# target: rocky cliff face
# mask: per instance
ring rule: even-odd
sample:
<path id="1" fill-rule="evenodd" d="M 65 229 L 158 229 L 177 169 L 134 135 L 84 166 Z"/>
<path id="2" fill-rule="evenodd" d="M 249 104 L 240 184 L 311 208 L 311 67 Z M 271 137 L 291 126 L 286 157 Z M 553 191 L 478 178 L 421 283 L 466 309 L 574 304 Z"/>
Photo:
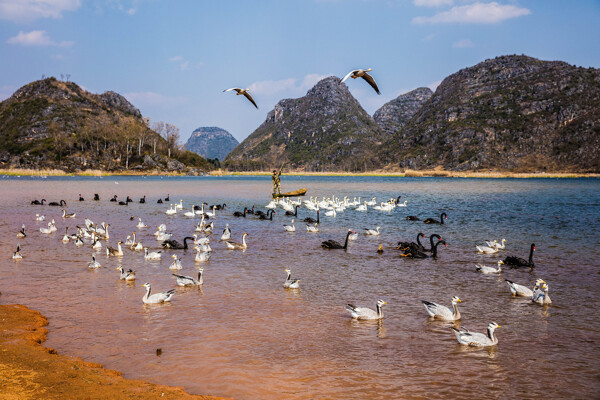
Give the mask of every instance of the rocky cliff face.
<path id="1" fill-rule="evenodd" d="M 385 104 L 374 113 L 373 118 L 387 134 L 392 134 L 403 128 L 422 106 L 434 93 L 429 88 L 423 87 L 401 95 L 395 99 Z"/>
<path id="2" fill-rule="evenodd" d="M 186 149 L 194 152 L 206 158 L 223 160 L 239 143 L 228 131 L 217 127 L 201 127 L 193 131 L 185 146 Z"/>
<path id="3" fill-rule="evenodd" d="M 89 169 L 112 170 L 139 169 L 153 169 L 197 173 L 211 168 L 205 159 L 188 152 L 179 152 L 171 158 L 165 156 L 167 143 L 160 135 L 148 128 L 139 111 L 121 95 L 110 91 L 100 95 L 90 93 L 82 89 L 76 83 L 60 81 L 54 77 L 30 83 L 17 90 L 11 97 L 0 103 L 0 168 L 14 167 L 35 169 L 52 168 L 74 171 Z"/>
<path id="4" fill-rule="evenodd" d="M 371 169 L 379 166 L 377 149 L 384 136 L 383 131 L 365 111 L 350 93 L 346 85 L 340 82 L 339 78 L 332 76 L 319 81 L 303 98 L 281 100 L 267 116 L 266 121 L 226 157 L 227 165 L 231 168 L 251 168 L 268 169 L 279 166 L 285 162 L 287 166 L 312 171 L 344 169 L 351 170 Z"/>
<path id="5" fill-rule="evenodd" d="M 394 167 L 418 169 L 439 166 L 453 170 L 491 169 L 521 171 L 600 171 L 600 69 L 580 68 L 561 62 L 548 62 L 524 56 L 501 56 L 459 71 L 444 80 L 433 95 L 404 127 L 394 134 L 384 146 L 387 161 Z"/>

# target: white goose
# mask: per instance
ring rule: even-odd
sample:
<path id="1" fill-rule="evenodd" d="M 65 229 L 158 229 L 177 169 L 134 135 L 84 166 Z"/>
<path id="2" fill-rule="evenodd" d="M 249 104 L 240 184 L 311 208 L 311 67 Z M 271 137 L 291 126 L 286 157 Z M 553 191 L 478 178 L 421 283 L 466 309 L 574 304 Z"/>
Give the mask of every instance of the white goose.
<path id="1" fill-rule="evenodd" d="M 470 332 L 466 329 L 462 328 L 459 330 L 453 327 L 451 328 L 455 334 L 457 340 L 460 344 L 465 345 L 479 347 L 487 347 L 495 345 L 498 343 L 498 339 L 494 334 L 495 329 L 500 328 L 500 325 L 494 322 L 493 322 L 488 325 L 487 331 L 487 335 L 482 333 Z"/>
<path id="2" fill-rule="evenodd" d="M 518 284 L 511 281 L 507 279 L 505 280 L 509 286 L 512 296 L 519 296 L 532 298 L 534 291 L 538 289 L 540 285 L 545 283 L 542 279 L 537 279 L 533 290 L 523 285 Z"/>
<path id="3" fill-rule="evenodd" d="M 246 239 L 247 233 L 243 233 L 242 238 L 242 242 L 241 244 L 234 242 L 230 241 L 226 241 L 227 248 L 230 250 L 237 250 L 235 249 L 241 250 L 245 250 L 247 247 Z"/>
<path id="4" fill-rule="evenodd" d="M 318 233 L 319 231 L 318 223 L 316 223 L 313 225 L 306 224 L 307 233 L 308 232 L 313 233 Z"/>
<path id="5" fill-rule="evenodd" d="M 144 252 L 145 252 L 144 256 L 146 260 L 157 260 L 161 259 L 162 253 L 161 255 L 161 251 L 155 252 L 148 252 L 148 247 L 144 248 Z"/>
<path id="6" fill-rule="evenodd" d="M 229 228 L 229 224 L 226 224 L 226 226 L 221 237 L 220 236 L 220 240 L 229 240 L 231 237 L 231 229 Z"/>
<path id="7" fill-rule="evenodd" d="M 380 234 L 380 226 L 377 226 L 376 229 L 364 228 L 365 232 L 366 235 L 375 236 L 381 235 Z"/>
<path id="8" fill-rule="evenodd" d="M 495 242 L 492 242 L 493 246 L 476 246 L 476 248 L 479 253 L 490 254 L 497 253 L 498 251 L 497 245 L 497 241 L 493 241 Z"/>
<path id="9" fill-rule="evenodd" d="M 169 267 L 169 269 L 174 270 L 181 270 L 182 268 L 181 258 L 180 260 L 177 256 L 177 255 L 174 254 L 172 255 L 173 261 Z"/>
<path id="10" fill-rule="evenodd" d="M 48 224 L 48 228 L 39 228 L 40 232 L 43 234 L 50 234 L 55 231 L 52 230 L 52 224 L 50 221 Z"/>
<path id="11" fill-rule="evenodd" d="M 532 300 L 535 303 L 541 305 L 548 305 L 552 303 L 550 298 L 548 294 L 549 289 L 549 285 L 545 283 L 543 283 L 541 287 L 533 291 Z"/>
<path id="12" fill-rule="evenodd" d="M 176 289 L 172 289 L 166 292 L 158 293 L 150 295 L 151 291 L 151 284 L 146 282 L 143 286 L 146 288 L 146 292 L 142 299 L 143 303 L 148 304 L 158 304 L 166 302 L 169 302 L 174 294 L 175 290 Z"/>
<path id="13" fill-rule="evenodd" d="M 484 274 L 498 274 L 502 272 L 502 270 L 501 265 L 505 263 L 501 260 L 500 260 L 496 263 L 498 264 L 498 268 L 489 267 L 484 265 L 476 265 L 476 270 Z"/>
<path id="14" fill-rule="evenodd" d="M 455 321 L 461 319 L 461 315 L 458 309 L 457 303 L 462 302 L 457 296 L 454 296 L 451 302 L 452 306 L 452 310 L 445 306 L 432 302 L 422 301 L 425 307 L 427 312 L 431 317 L 447 321 Z"/>
<path id="15" fill-rule="evenodd" d="M 63 213 L 62 217 L 65 218 L 75 218 L 76 214 L 76 213 L 67 214 L 65 209 L 62 210 Z"/>
<path id="16" fill-rule="evenodd" d="M 383 318 L 382 306 L 388 303 L 382 300 L 378 300 L 376 304 L 376 311 L 368 308 L 362 307 L 357 307 L 351 304 L 347 304 L 344 308 L 351 314 L 352 318 L 360 320 L 375 320 Z"/>
<path id="17" fill-rule="evenodd" d="M 295 289 L 299 288 L 299 284 L 300 280 L 298 279 L 292 279 L 291 276 L 291 270 L 287 269 L 283 270 L 287 273 L 286 281 L 285 279 L 283 286 L 285 288 Z"/>
<path id="18" fill-rule="evenodd" d="M 23 258 L 22 254 L 20 252 L 20 244 L 17 244 L 17 247 L 15 252 L 13 253 L 12 258 L 13 259 L 18 260 Z"/>
<path id="19" fill-rule="evenodd" d="M 198 286 L 203 285 L 203 268 L 199 268 L 198 270 L 198 274 L 197 278 L 192 278 L 194 277 L 180 275 L 176 274 L 171 274 L 176 277 L 177 285 L 180 286 Z"/>
<path id="20" fill-rule="evenodd" d="M 93 269 L 97 269 L 101 267 L 101 265 L 98 261 L 97 262 L 94 254 L 92 254 L 92 261 L 88 262 L 88 268 Z"/>
<path id="21" fill-rule="evenodd" d="M 68 227 L 65 227 L 65 234 L 62 239 L 63 244 L 64 243 L 68 243 L 70 240 L 70 238 L 68 234 Z"/>
<path id="22" fill-rule="evenodd" d="M 288 225 L 284 224 L 283 226 L 286 232 L 295 232 L 295 227 L 294 223 L 295 221 L 293 218 L 291 221 L 291 225 Z"/>
<path id="23" fill-rule="evenodd" d="M 120 266 L 115 269 L 119 271 L 120 271 L 120 279 L 123 280 L 128 281 L 132 281 L 136 279 L 135 277 L 135 273 L 134 271 L 130 269 L 126 271 L 124 270 L 122 266 Z"/>
<path id="24" fill-rule="evenodd" d="M 195 259 L 195 261 L 198 262 L 205 262 L 209 261 L 212 253 L 211 251 L 200 251 L 196 254 Z"/>
<path id="25" fill-rule="evenodd" d="M 140 229 L 145 228 L 147 228 L 147 225 L 143 222 L 141 218 L 138 218 L 139 221 L 137 225 L 135 226 Z"/>

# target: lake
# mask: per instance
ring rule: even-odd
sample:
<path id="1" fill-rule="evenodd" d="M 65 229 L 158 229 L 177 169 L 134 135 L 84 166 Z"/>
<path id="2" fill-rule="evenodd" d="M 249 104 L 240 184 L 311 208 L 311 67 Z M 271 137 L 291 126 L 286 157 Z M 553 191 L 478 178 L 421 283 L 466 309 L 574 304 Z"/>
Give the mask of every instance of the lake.
<path id="1" fill-rule="evenodd" d="M 282 177 L 283 191 L 307 187 L 307 196 L 387 200 L 401 195 L 408 205 L 386 213 L 370 208 L 365 214 L 350 207 L 331 218 L 321 214 L 320 233 L 307 233 L 302 219 L 316 213 L 300 207 L 293 234 L 284 231 L 283 225 L 292 222 L 280 207 L 272 221 L 233 217 L 234 211 L 253 206 L 264 211 L 271 191 L 271 177 L 99 177 L 0 178 L 0 277 L 1 304 L 21 303 L 41 312 L 50 319 L 47 347 L 122 371 L 125 377 L 184 387 L 190 393 L 230 396 L 237 399 L 324 398 L 332 399 L 451 398 L 595 398 L 600 388 L 600 323 L 597 316 L 600 305 L 600 179 L 491 179 L 368 177 Z M 170 203 L 156 204 L 169 193 L 172 204 L 182 200 L 186 212 L 194 203 L 227 204 L 227 210 L 216 213 L 211 260 L 203 264 L 194 263 L 194 250 L 165 250 L 161 261 L 145 261 L 142 253 L 126 249 L 123 258 L 106 257 L 106 240 L 97 256 L 103 268 L 93 271 L 87 268 L 93 248 L 60 241 L 67 226 L 71 233 L 88 218 L 97 223 L 109 222 L 111 247 L 136 231 L 140 241 L 156 252 L 161 248 L 153 234 L 162 222 L 178 241 L 192 234 L 200 218 L 164 214 Z M 184 275 L 195 275 L 198 267 L 204 267 L 204 285 L 200 288 L 178 288 L 170 304 L 143 305 L 144 283 L 151 282 L 154 293 L 178 287 L 168 267 L 173 253 L 181 257 Z M 448 242 L 435 259 L 406 259 L 393 248 L 400 239 L 414 241 L 418 233 L 438 233 Z M 450 328 L 459 326 L 483 333 L 492 320 L 498 323 L 498 345 L 484 350 L 459 345 Z M 538 277 L 548 282 L 553 305 L 544 307 L 511 296 L 505 278 L 532 287 Z M 536 243 L 535 269 L 506 269 L 499 275 L 483 275 L 474 270 L 477 263 L 496 267 L 496 261 L 511 254 L 527 259 L 531 243 Z M 460 296 L 462 319 L 458 324 L 430 320 L 420 300 L 434 301 L 449 306 L 452 296 Z M 386 301 L 383 321 L 354 321 L 343 308 L 348 303 L 374 308 L 378 298 Z M 219 238 L 226 224 L 232 228 L 232 239 L 240 242 L 242 233 L 247 232 L 248 250 L 231 252 Z M 348 229 L 356 230 L 360 237 L 345 250 L 325 250 L 319 245 L 328 238 L 342 242 Z M 507 240 L 506 249 L 494 255 L 477 254 L 475 247 L 487 240 Z M 32 199 L 67 200 L 66 211 L 77 215 L 75 219 L 62 219 L 61 207 L 30 205 Z M 449 216 L 444 226 L 406 220 L 407 215 L 438 218 L 443 211 Z M 121 282 L 115 269 L 120 264 L 137 272 L 135 283 Z M 285 267 L 301 280 L 299 290 L 284 290 Z M 46 236 L 38 230 L 54 217 L 58 231 Z M 108 200 L 115 194 L 123 201 L 129 194 L 135 201 L 124 207 Z M 9 257 L 20 242 L 24 259 L 16 263 Z M 365 236 L 363 228 L 381 227 L 381 236 Z M 28 237 L 15 238 L 23 223 Z M 137 230 L 138 217 L 150 227 Z M 43 223 L 35 220 L 36 212 L 47 217 Z M 99 194 L 101 201 L 92 201 L 94 192 Z M 147 204 L 136 203 L 145 194 Z M 375 252 L 381 242 L 384 254 Z"/>

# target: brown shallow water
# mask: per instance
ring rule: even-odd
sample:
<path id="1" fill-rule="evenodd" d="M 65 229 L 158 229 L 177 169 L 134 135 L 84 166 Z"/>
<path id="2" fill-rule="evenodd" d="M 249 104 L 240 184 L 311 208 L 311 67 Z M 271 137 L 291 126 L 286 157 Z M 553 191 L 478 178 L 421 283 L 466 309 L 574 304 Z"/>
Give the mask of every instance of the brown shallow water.
<path id="1" fill-rule="evenodd" d="M 235 218 L 230 214 L 249 205 L 265 206 L 270 185 L 269 178 L 120 178 L 0 179 L 0 287 L 2 303 L 21 303 L 40 311 L 50 319 L 48 347 L 122 371 L 126 377 L 185 387 L 188 392 L 229 396 L 240 399 L 317 398 L 504 398 L 509 397 L 594 398 L 600 389 L 600 326 L 597 315 L 600 278 L 599 265 L 600 180 L 524 180 L 365 178 L 287 178 L 284 188 L 309 187 L 309 195 L 387 199 L 402 194 L 409 204 L 390 213 L 346 211 L 334 219 L 323 216 L 320 234 L 307 234 L 302 223 L 296 223 L 297 233 L 285 233 L 281 224 L 290 222 L 280 209 L 272 222 Z M 216 217 L 212 259 L 205 265 L 205 285 L 200 289 L 179 288 L 170 305 L 143 306 L 144 282 L 151 282 L 155 291 L 176 287 L 169 266 L 173 252 L 182 257 L 185 275 L 195 274 L 194 251 L 167 250 L 161 261 L 145 261 L 140 253 L 126 250 L 120 263 L 135 270 L 138 278 L 134 285 L 121 282 L 115 269 L 120 260 L 100 254 L 101 270 L 89 272 L 87 265 L 92 253 L 89 245 L 80 248 L 60 242 L 64 227 L 83 223 L 83 218 L 111 223 L 111 246 L 135 230 L 143 243 L 156 250 L 160 246 L 152 234 L 163 221 L 178 240 L 192 233 L 197 221 L 163 214 L 168 204 L 158 205 L 156 199 L 170 193 L 172 202 L 183 198 L 185 209 L 198 202 L 228 203 L 227 211 Z M 490 321 L 499 322 L 499 345 L 489 349 L 467 349 L 457 344 L 449 323 L 429 321 L 420 299 L 448 304 L 454 294 L 462 298 L 462 326 L 482 333 Z M 474 263 L 494 264 L 498 257 L 478 255 L 473 247 L 484 239 L 505 237 L 509 241 L 501 257 L 512 254 L 526 258 L 530 242 L 536 242 L 536 271 L 507 270 L 500 277 L 474 273 Z M 436 260 L 401 260 L 390 247 L 401 239 L 413 239 L 418 231 L 441 234 L 449 243 Z M 540 307 L 510 296 L 504 278 L 529 285 L 539 277 L 549 282 L 553 306 Z M 350 320 L 343 307 L 347 302 L 373 307 L 378 298 L 388 301 L 383 322 L 358 322 Z M 248 231 L 248 251 L 229 251 L 217 240 L 226 222 L 232 226 L 234 241 Z M 319 242 L 332 238 L 341 241 L 348 227 L 362 233 L 346 252 L 321 250 Z M 75 220 L 62 220 L 59 207 L 29 205 L 30 200 L 43 197 L 51 201 L 68 200 L 67 211 L 77 213 Z M 440 227 L 405 221 L 405 215 L 435 216 L 446 210 L 449 224 Z M 39 234 L 36 212 L 57 220 L 58 232 L 50 235 Z M 149 203 L 119 206 L 107 200 L 115 194 L 136 199 L 147 194 Z M 300 291 L 282 289 L 286 266 L 302 281 Z M 380 238 L 365 237 L 360 228 L 382 226 Z M 25 258 L 17 263 L 9 258 L 18 240 Z M 151 227 L 140 231 L 131 216 L 141 217 Z M 24 222 L 29 237 L 17 240 L 16 232 Z M 380 257 L 373 251 L 383 242 L 386 250 Z M 93 193 L 99 193 L 102 201 L 92 202 Z M 300 208 L 301 219 L 312 214 Z M 76 201 L 79 192 L 87 201 Z"/>

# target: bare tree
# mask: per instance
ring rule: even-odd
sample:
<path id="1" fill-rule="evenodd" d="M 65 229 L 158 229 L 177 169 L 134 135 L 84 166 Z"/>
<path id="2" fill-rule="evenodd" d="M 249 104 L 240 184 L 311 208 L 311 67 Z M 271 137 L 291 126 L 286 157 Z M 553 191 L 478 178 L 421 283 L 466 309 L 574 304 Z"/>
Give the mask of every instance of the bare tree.
<path id="1" fill-rule="evenodd" d="M 164 136 L 167 142 L 168 157 L 171 157 L 171 153 L 178 150 L 179 132 L 179 128 L 172 124 L 166 123 L 164 131 Z"/>
<path id="2" fill-rule="evenodd" d="M 160 135 L 164 137 L 164 135 L 165 125 L 163 121 L 158 121 L 153 124 L 153 130 Z M 156 154 L 156 148 L 157 140 L 156 136 L 153 140 L 153 153 Z"/>

